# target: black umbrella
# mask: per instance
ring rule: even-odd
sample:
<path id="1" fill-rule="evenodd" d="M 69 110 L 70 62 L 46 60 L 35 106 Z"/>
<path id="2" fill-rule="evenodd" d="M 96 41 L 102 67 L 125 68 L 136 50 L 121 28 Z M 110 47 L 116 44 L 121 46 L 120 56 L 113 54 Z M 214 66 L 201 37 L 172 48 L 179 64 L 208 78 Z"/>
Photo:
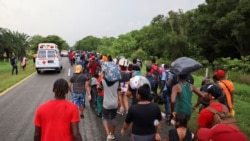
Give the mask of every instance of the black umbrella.
<path id="1" fill-rule="evenodd" d="M 203 67 L 202 64 L 201 64 L 197 61 L 191 58 L 187 57 L 181 57 L 172 62 L 170 67 L 170 71 L 176 74 L 188 74 L 199 69 Z"/>

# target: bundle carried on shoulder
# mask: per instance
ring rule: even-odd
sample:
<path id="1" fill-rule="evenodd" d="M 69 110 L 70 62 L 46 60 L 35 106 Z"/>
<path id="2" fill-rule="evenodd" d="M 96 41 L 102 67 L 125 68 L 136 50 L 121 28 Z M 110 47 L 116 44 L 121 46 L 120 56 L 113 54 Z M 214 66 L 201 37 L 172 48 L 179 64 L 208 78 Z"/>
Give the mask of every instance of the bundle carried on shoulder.
<path id="1" fill-rule="evenodd" d="M 104 78 L 106 81 L 113 82 L 119 81 L 121 79 L 121 75 L 118 67 L 114 62 L 103 62 L 102 65 L 102 71 L 104 75 Z"/>
<path id="2" fill-rule="evenodd" d="M 170 67 L 170 71 L 176 74 L 188 74 L 199 69 L 203 67 L 202 64 L 201 64 L 197 61 L 191 58 L 187 57 L 181 57 L 172 62 Z"/>

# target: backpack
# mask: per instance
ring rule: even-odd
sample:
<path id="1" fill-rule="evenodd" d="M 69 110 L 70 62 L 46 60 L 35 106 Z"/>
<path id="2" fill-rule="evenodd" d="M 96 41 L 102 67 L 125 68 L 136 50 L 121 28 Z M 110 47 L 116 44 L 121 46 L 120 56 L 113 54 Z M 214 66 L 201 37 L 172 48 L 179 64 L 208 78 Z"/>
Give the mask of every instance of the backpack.
<path id="1" fill-rule="evenodd" d="M 219 123 L 231 124 L 232 125 L 237 126 L 236 122 L 237 122 L 236 120 L 231 113 L 227 111 L 227 107 L 224 105 L 222 105 L 223 107 L 221 112 L 219 112 L 215 109 L 213 107 L 209 106 L 206 109 L 208 110 L 214 114 L 213 119 L 210 125 L 210 128 Z"/>
<path id="2" fill-rule="evenodd" d="M 102 64 L 102 68 L 101 66 L 104 76 L 104 78 L 106 81 L 113 82 L 119 81 L 121 79 L 121 75 L 118 67 L 114 62 L 105 62 Z"/>
<path id="3" fill-rule="evenodd" d="M 146 74 L 146 76 L 145 76 L 148 80 L 150 84 L 151 88 L 151 90 L 154 90 L 155 84 L 155 79 L 153 75 L 151 74 Z"/>
<path id="4" fill-rule="evenodd" d="M 226 95 L 222 89 L 221 89 L 222 93 L 222 95 L 218 98 L 219 102 L 228 107 L 229 107 L 227 102 Z M 218 83 L 215 83 L 217 86 L 221 88 L 220 86 Z"/>

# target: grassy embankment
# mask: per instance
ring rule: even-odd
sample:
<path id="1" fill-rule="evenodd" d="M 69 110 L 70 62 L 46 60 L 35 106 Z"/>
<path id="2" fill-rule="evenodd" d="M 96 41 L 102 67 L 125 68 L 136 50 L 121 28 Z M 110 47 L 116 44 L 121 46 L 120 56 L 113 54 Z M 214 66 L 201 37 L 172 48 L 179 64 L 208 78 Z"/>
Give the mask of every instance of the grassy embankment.
<path id="1" fill-rule="evenodd" d="M 249 110 L 250 106 L 249 107 L 250 99 L 250 87 L 247 85 L 234 82 L 235 88 L 235 104 L 234 104 L 236 112 L 236 117 L 238 124 L 239 127 L 248 137 L 250 141 L 250 114 Z M 12 68 L 9 62 L 0 62 L 0 81 L 1 79 L 0 86 L 0 93 L 2 92 L 11 86 L 15 84 L 31 74 L 35 72 L 34 65 L 33 67 L 33 63 L 30 59 L 29 61 L 25 71 L 21 70 L 20 64 L 18 67 L 19 71 L 18 75 L 11 75 L 11 70 Z M 192 115 L 191 119 L 189 123 L 189 128 L 193 131 L 195 131 L 197 127 L 196 120 L 198 116 L 198 110 L 196 110 Z M 202 76 L 195 76 L 194 74 L 195 81 L 195 85 L 198 89 L 199 88 L 202 80 Z M 196 94 L 194 97 L 193 95 L 192 103 L 195 103 L 197 99 Z M 141 73 L 145 73 L 145 68 L 143 68 Z M 162 110 L 165 109 L 161 105 Z"/>
<path id="2" fill-rule="evenodd" d="M 32 60 L 29 60 L 27 65 L 25 71 L 23 71 L 20 65 L 20 61 L 18 64 L 18 75 L 11 75 L 12 67 L 9 62 L 5 62 L 1 61 L 0 64 L 0 81 L 0 93 L 1 93 L 5 90 L 18 82 L 22 80 L 28 76 L 36 71 L 34 66 Z"/>
<path id="3" fill-rule="evenodd" d="M 249 107 L 250 99 L 250 88 L 248 85 L 244 84 L 240 84 L 236 82 L 234 82 L 235 89 L 234 98 L 234 104 L 236 113 L 235 118 L 236 116 L 238 126 L 242 132 L 243 131 L 246 134 L 249 140 L 250 140 L 250 115 L 249 111 L 250 105 Z M 192 117 L 189 124 L 189 128 L 193 131 L 195 131 L 197 127 L 196 120 L 198 116 L 198 108 L 192 115 Z M 195 87 L 196 85 L 199 89 L 202 79 L 202 77 L 200 76 L 194 76 L 195 80 Z M 195 103 L 197 99 L 197 95 L 193 96 L 192 103 Z"/>

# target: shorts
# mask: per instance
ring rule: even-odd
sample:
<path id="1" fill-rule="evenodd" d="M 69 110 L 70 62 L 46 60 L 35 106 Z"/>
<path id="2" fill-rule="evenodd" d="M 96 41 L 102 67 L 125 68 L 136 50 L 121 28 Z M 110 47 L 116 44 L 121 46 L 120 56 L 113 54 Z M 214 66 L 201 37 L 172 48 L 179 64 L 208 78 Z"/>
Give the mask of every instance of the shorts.
<path id="1" fill-rule="evenodd" d="M 104 107 L 102 113 L 103 119 L 110 120 L 115 119 L 116 118 L 117 110 L 118 109 L 106 109 Z"/>
<path id="2" fill-rule="evenodd" d="M 124 96 L 125 96 L 128 89 L 128 82 L 121 82 L 120 85 L 121 91 L 121 95 Z"/>
<path id="3" fill-rule="evenodd" d="M 131 141 L 154 141 L 155 139 L 155 134 L 147 135 L 139 135 L 131 134 Z"/>
<path id="4" fill-rule="evenodd" d="M 78 106 L 82 106 L 85 107 L 85 105 L 86 93 L 79 94 L 73 93 L 72 94 L 72 102 Z"/>

